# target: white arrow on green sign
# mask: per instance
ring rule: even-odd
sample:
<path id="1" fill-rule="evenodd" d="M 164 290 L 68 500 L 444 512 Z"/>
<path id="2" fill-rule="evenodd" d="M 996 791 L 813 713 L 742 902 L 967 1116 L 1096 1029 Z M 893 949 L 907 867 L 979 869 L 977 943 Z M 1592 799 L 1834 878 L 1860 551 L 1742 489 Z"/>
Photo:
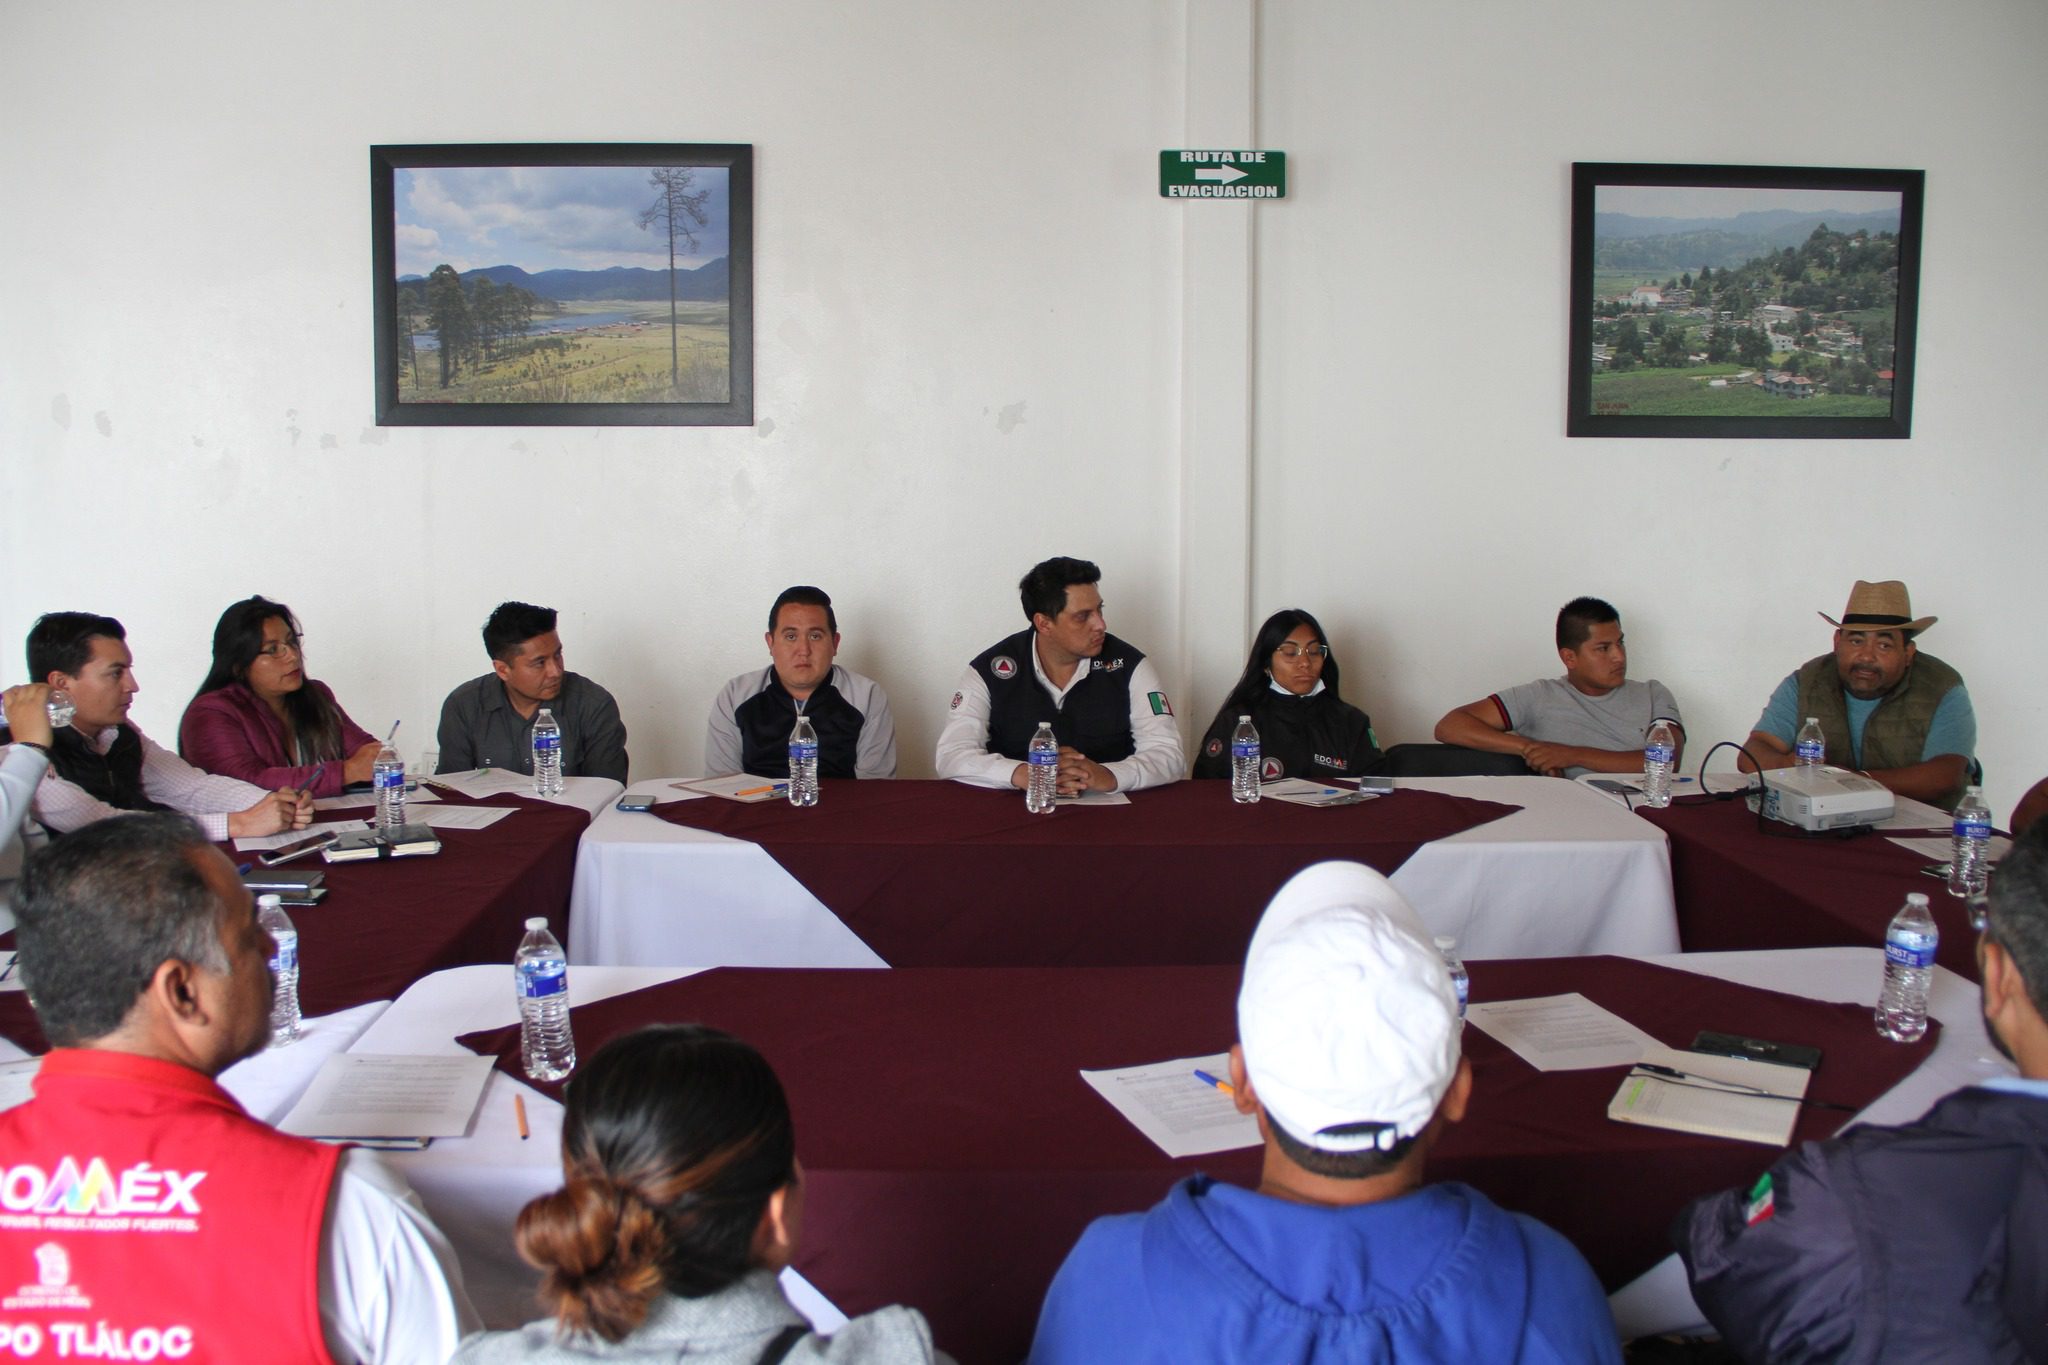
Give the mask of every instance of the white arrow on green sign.
<path id="1" fill-rule="evenodd" d="M 1260 150 L 1162 150 L 1160 154 L 1160 196 L 1178 199 L 1276 199 L 1286 197 L 1285 152 Z"/>

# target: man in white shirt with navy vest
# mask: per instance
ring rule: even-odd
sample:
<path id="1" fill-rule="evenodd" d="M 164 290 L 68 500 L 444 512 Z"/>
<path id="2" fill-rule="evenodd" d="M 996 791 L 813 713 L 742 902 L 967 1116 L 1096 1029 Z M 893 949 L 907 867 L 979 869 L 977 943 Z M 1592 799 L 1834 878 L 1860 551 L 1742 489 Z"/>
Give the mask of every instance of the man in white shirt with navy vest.
<path id="1" fill-rule="evenodd" d="M 1021 603 L 1030 626 L 984 651 L 969 664 L 956 691 L 935 752 L 938 776 L 980 786 L 1025 788 L 1028 779 L 1027 748 L 1040 723 L 1050 721 L 1060 744 L 1057 791 L 1064 797 L 1090 792 L 1133 791 L 1181 780 L 1186 770 L 1182 739 L 1158 671 L 1142 652 L 1107 632 L 1096 564 L 1057 556 L 1035 566 L 1020 582 Z"/>

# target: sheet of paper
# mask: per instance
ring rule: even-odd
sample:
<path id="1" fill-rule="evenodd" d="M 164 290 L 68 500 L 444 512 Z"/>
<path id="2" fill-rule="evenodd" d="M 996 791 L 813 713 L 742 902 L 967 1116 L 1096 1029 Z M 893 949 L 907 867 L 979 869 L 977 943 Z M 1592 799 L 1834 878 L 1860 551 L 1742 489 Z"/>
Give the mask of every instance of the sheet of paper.
<path id="1" fill-rule="evenodd" d="M 37 1057 L 0 1062 L 0 1112 L 32 1099 L 32 1082 L 39 1068 L 41 1059 Z"/>
<path id="2" fill-rule="evenodd" d="M 1230 1097 L 1193 1074 L 1198 1068 L 1220 1078 L 1228 1075 L 1228 1053 L 1186 1058 L 1114 1070 L 1081 1071 L 1081 1077 L 1144 1135 L 1171 1157 L 1193 1156 L 1260 1145 L 1255 1118 L 1237 1112 Z"/>
<path id="3" fill-rule="evenodd" d="M 1891 837 L 1891 842 L 1931 861 L 1945 865 L 1950 861 L 1953 848 L 1951 836 L 1931 836 L 1927 837 Z M 1988 842 L 1987 854 L 1990 863 L 1994 865 L 2010 851 L 2013 841 L 2005 836 L 1993 834 Z"/>
<path id="4" fill-rule="evenodd" d="M 479 769 L 437 774 L 421 780 L 475 797 L 511 792 L 531 795 L 533 782 L 532 776 L 509 769 L 485 768 Z"/>
<path id="5" fill-rule="evenodd" d="M 1681 1073 L 1670 1077 L 1651 1075 L 1639 1069 L 1627 1075 L 1608 1109 L 1610 1119 L 1779 1146 L 1789 1143 L 1801 1106 L 1793 1101 L 1804 1095 L 1811 1075 L 1803 1069 L 1738 1058 L 1718 1057 L 1652 1045 L 1640 1061 Z"/>
<path id="6" fill-rule="evenodd" d="M 775 779 L 742 773 L 716 777 L 689 779 L 674 785 L 680 788 L 744 803 L 753 803 L 786 798 L 787 779 Z"/>
<path id="7" fill-rule="evenodd" d="M 1118 806 L 1131 804 L 1127 793 L 1120 791 L 1110 792 L 1089 792 L 1068 796 L 1060 796 L 1056 798 L 1056 807 L 1082 806 Z"/>
<path id="8" fill-rule="evenodd" d="M 329 1057 L 302 1098 L 279 1126 L 281 1131 L 307 1137 L 348 1138 L 459 1137 L 467 1132 L 494 1062 L 488 1057 L 357 1054 L 345 1053 Z"/>
<path id="9" fill-rule="evenodd" d="M 238 852 L 269 851 L 316 834 L 328 833 L 343 834 L 362 831 L 368 828 L 367 822 L 360 819 L 345 819 L 334 821 L 316 821 L 305 828 L 264 836 L 245 836 L 234 839 L 234 847 Z"/>
<path id="10" fill-rule="evenodd" d="M 12 951 L 0 953 L 0 992 L 18 992 L 26 989 L 18 967 L 17 954 Z"/>
<path id="11" fill-rule="evenodd" d="M 1261 785 L 1261 799 L 1272 799 L 1294 804 L 1316 807 L 1356 805 L 1376 798 L 1383 793 L 1362 791 L 1349 787 L 1340 787 L 1327 783 L 1291 778 Z"/>
<path id="12" fill-rule="evenodd" d="M 1539 1071 L 1587 1069 L 1630 1064 L 1640 1060 L 1645 1048 L 1658 1046 L 1650 1036 L 1617 1015 L 1575 993 L 1508 1001 L 1471 1003 L 1466 1020 L 1506 1046 Z"/>
<path id="13" fill-rule="evenodd" d="M 708 798 L 710 794 L 693 788 L 688 783 L 679 781 L 666 784 L 667 790 L 651 793 L 658 802 L 681 801 Z"/>
<path id="14" fill-rule="evenodd" d="M 373 792 L 345 793 L 337 796 L 316 798 L 314 802 L 316 810 L 325 811 L 374 807 L 376 799 Z M 441 797 L 432 787 L 423 782 L 406 793 L 408 807 L 423 803 L 440 801 Z"/>
<path id="15" fill-rule="evenodd" d="M 429 808 L 416 810 L 408 805 L 407 820 L 408 824 L 424 824 L 437 830 L 450 829 L 476 830 L 485 828 L 516 812 L 512 807 L 459 806 L 443 803 Z"/>

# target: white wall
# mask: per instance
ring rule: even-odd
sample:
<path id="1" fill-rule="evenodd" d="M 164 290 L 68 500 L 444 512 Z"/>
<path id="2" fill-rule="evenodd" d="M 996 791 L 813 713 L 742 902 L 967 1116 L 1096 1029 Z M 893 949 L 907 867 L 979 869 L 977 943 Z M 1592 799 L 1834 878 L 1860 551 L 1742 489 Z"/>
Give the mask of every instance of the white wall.
<path id="1" fill-rule="evenodd" d="M 787 582 L 819 581 L 840 603 L 847 663 L 880 677 L 895 699 L 908 773 L 921 774 L 961 663 L 1017 621 L 1013 583 L 1043 553 L 1100 559 L 1114 628 L 1166 660 L 1185 721 L 1199 729 L 1228 682 L 1213 662 L 1245 611 L 1201 574 L 1208 554 L 1245 555 L 1198 390 L 1232 349 L 1190 306 L 1202 289 L 1254 291 L 1246 374 L 1253 614 L 1296 602 L 1322 613 L 1385 740 L 1421 739 L 1444 707 L 1550 669 L 1549 616 L 1580 590 L 1612 596 L 1625 612 L 1637 668 L 1676 687 L 1698 738 L 1743 734 L 1775 678 L 1826 643 L 1814 609 L 1837 610 L 1851 578 L 1903 576 L 1942 622 L 1927 643 L 1970 677 L 1999 810 L 2048 765 L 2033 677 L 2048 670 L 2022 537 L 2043 506 L 2030 437 L 2040 358 L 2026 298 L 2045 240 L 2048 13 L 2030 0 L 1681 8 L 1604 3 L 1436 4 L 1226 0 L 988 3 L 617 0 L 571 12 L 526 0 L 488 4 L 0 3 L 0 264 L 10 283 L 0 341 L 0 642 L 18 641 L 39 611 L 76 606 L 122 616 L 139 654 L 141 724 L 169 739 L 222 606 L 254 590 L 289 601 L 305 620 L 315 670 L 372 729 L 402 716 L 417 748 L 447 687 L 484 667 L 475 629 L 504 596 L 559 605 L 571 662 L 620 694 L 639 774 L 691 771 L 716 684 L 757 659 L 765 605 Z M 754 430 L 380 429 L 372 424 L 366 147 L 376 142 L 748 140 L 757 151 L 757 419 Z M 1873 164 L 1929 172 L 1916 438 L 1906 443 L 1567 442 L 1562 435 L 1568 163 L 1575 159 Z M 1159 200 L 1155 153 L 1245 122 L 1244 87 L 1258 144 L 1290 152 L 1291 199 L 1258 207 Z M 1204 214 L 1256 214 L 1252 249 L 1231 267 Z M 1796 117 L 1758 107 L 1766 69 L 1812 95 Z M 1243 82 L 1217 82 L 1214 34 L 1246 31 Z M 1641 76 L 1639 53 L 1671 53 L 1669 75 Z M 0 681 L 19 678 L 18 644 L 0 643 Z M 1825 523 L 1795 536 L 1800 504 Z"/>

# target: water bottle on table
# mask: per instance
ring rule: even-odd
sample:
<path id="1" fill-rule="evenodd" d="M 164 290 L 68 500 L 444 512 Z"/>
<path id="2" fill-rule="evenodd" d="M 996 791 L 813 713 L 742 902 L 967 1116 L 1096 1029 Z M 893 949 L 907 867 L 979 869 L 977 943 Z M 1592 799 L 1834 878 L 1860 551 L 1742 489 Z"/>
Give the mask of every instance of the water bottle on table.
<path id="1" fill-rule="evenodd" d="M 373 763 L 372 782 L 376 798 L 376 821 L 378 833 L 388 840 L 397 838 L 405 823 L 406 790 L 405 785 L 405 764 L 388 737 Z"/>
<path id="2" fill-rule="evenodd" d="M 547 706 L 538 711 L 531 733 L 533 781 L 535 795 L 543 797 L 560 796 L 564 789 L 562 770 L 562 730 Z"/>
<path id="3" fill-rule="evenodd" d="M 559 1081 L 573 1072 L 576 1057 L 569 1014 L 565 952 L 548 929 L 545 916 L 526 919 L 526 931 L 515 957 L 515 982 L 520 1012 L 522 1061 L 529 1078 L 545 1081 Z"/>
<path id="4" fill-rule="evenodd" d="M 1644 751 L 1643 788 L 1646 805 L 1657 808 L 1669 807 L 1671 801 L 1671 785 L 1677 750 L 1675 731 L 1668 721 L 1660 719 L 1654 722 L 1647 735 Z"/>
<path id="5" fill-rule="evenodd" d="M 1988 885 L 1988 847 L 1991 834 L 1991 814 L 1979 786 L 1970 785 L 1953 813 L 1951 861 L 1947 885 L 1951 894 L 1967 899 L 1984 896 Z"/>
<path id="6" fill-rule="evenodd" d="M 298 936 L 294 925 L 282 908 L 281 896 L 266 893 L 258 898 L 258 923 L 271 937 L 273 949 L 269 962 L 274 984 L 270 1020 L 272 1048 L 287 1045 L 300 1038 L 300 1009 L 298 995 Z"/>
<path id="7" fill-rule="evenodd" d="M 1455 936 L 1435 936 L 1434 943 L 1448 970 L 1457 996 L 1458 1014 L 1461 1021 L 1466 1017 L 1470 988 L 1469 975 L 1457 952 L 1457 941 Z"/>
<path id="8" fill-rule="evenodd" d="M 1874 1016 L 1878 1033 L 1890 1040 L 1905 1042 L 1918 1041 L 1926 1032 L 1927 998 L 1938 941 L 1938 932 L 1925 894 L 1916 892 L 1907 894 L 1904 905 L 1891 922 L 1886 935 L 1883 985 Z"/>
<path id="9" fill-rule="evenodd" d="M 1231 742 L 1231 762 L 1230 783 L 1232 801 L 1242 804 L 1258 802 L 1261 795 L 1260 783 L 1262 760 L 1260 737 L 1249 715 L 1240 715 Z"/>
<path id="10" fill-rule="evenodd" d="M 799 713 L 788 742 L 789 778 L 786 798 L 792 806 L 813 807 L 819 803 L 820 795 L 818 772 L 818 742 L 814 728 L 805 714 Z"/>
<path id="11" fill-rule="evenodd" d="M 1049 813 L 1055 808 L 1057 795 L 1058 744 L 1050 722 L 1041 722 L 1027 748 L 1028 770 L 1026 792 L 1027 812 L 1035 814 Z"/>
<path id="12" fill-rule="evenodd" d="M 1803 768 L 1824 766 L 1826 753 L 1826 740 L 1819 721 L 1814 717 L 1807 717 L 1796 737 L 1795 748 L 1796 766 Z"/>

